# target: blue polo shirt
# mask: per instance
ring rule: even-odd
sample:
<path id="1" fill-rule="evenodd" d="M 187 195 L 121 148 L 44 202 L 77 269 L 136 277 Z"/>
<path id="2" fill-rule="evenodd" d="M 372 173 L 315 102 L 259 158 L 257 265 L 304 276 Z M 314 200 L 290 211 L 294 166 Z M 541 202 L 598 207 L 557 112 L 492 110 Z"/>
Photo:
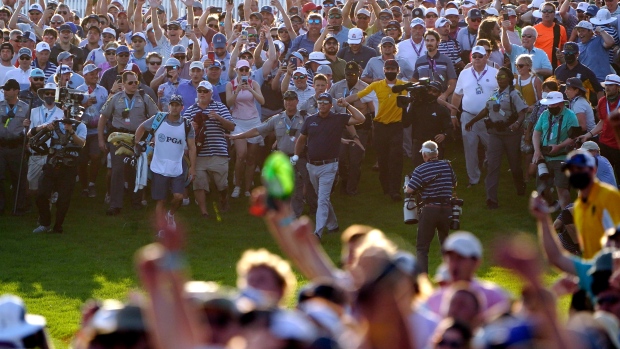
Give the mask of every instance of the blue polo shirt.
<path id="1" fill-rule="evenodd" d="M 584 65 L 591 69 L 595 74 L 599 82 L 603 82 L 608 74 L 615 73 L 609 62 L 609 59 L 604 59 L 609 57 L 609 50 L 603 46 L 604 42 L 600 36 L 594 36 L 586 43 L 578 42 L 579 52 L 579 61 Z"/>
<path id="2" fill-rule="evenodd" d="M 342 133 L 347 125 L 350 117 L 348 114 L 342 114 L 330 112 L 328 116 L 323 118 L 316 114 L 307 117 L 303 125 L 300 133 L 308 137 L 307 141 L 308 157 L 310 161 L 318 161 L 334 159 L 339 157 L 340 141 Z"/>
<path id="3" fill-rule="evenodd" d="M 526 49 L 522 46 L 511 44 L 511 52 L 509 55 L 512 69 L 513 73 L 517 73 L 515 62 L 517 57 L 522 54 L 527 54 L 531 56 L 533 63 L 533 70 L 541 69 L 545 69 L 554 70 L 547 55 L 545 51 L 535 47 L 531 50 Z"/>
<path id="4" fill-rule="evenodd" d="M 307 33 L 296 37 L 292 42 L 291 47 L 288 52 L 292 52 L 297 51 L 301 48 L 302 48 L 306 49 L 309 53 L 314 51 L 314 46 L 315 42 L 308 39 L 308 35 Z"/>

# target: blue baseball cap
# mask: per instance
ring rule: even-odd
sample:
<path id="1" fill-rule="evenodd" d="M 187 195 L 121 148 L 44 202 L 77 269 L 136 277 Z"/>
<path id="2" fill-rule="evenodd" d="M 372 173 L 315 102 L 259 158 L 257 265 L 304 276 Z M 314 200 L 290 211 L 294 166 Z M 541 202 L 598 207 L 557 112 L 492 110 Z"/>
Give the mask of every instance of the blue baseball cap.
<path id="1" fill-rule="evenodd" d="M 272 14 L 273 14 L 273 8 L 270 6 L 264 6 L 262 7 L 261 7 L 260 11 L 261 13 L 266 12 Z"/>
<path id="2" fill-rule="evenodd" d="M 580 167 L 587 167 L 592 168 L 596 167 L 596 162 L 593 156 L 589 152 L 585 150 L 578 149 L 569 153 L 565 162 L 562 167 L 565 170 L 571 166 Z"/>
<path id="3" fill-rule="evenodd" d="M 586 14 L 592 17 L 595 17 L 599 10 L 600 9 L 596 6 L 594 5 L 590 5 L 586 8 L 588 9 L 585 11 Z"/>
<path id="4" fill-rule="evenodd" d="M 40 68 L 36 68 L 31 71 L 30 76 L 32 78 L 45 78 L 45 74 L 44 74 L 43 70 L 39 69 Z"/>
<path id="5" fill-rule="evenodd" d="M 225 48 L 226 46 L 226 38 L 224 34 L 218 33 L 214 35 L 212 39 L 212 44 L 214 48 Z"/>
<path id="6" fill-rule="evenodd" d="M 217 60 L 214 60 L 211 64 L 207 69 L 216 68 L 222 69 L 222 65 L 223 66 L 221 62 Z"/>
<path id="7" fill-rule="evenodd" d="M 121 53 L 129 53 L 130 51 L 128 47 L 124 45 L 122 45 L 117 48 L 116 49 L 116 53 L 117 55 Z"/>
<path id="8" fill-rule="evenodd" d="M 325 99 L 329 101 L 331 104 L 333 101 L 333 100 L 332 96 L 328 93 L 321 93 L 317 98 L 317 100 Z"/>

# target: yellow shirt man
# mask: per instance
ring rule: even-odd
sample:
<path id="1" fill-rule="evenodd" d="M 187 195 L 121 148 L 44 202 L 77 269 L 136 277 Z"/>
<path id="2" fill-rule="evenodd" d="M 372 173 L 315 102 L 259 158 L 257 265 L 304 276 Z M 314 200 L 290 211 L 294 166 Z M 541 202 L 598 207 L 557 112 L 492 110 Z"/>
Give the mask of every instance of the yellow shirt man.
<path id="1" fill-rule="evenodd" d="M 385 124 L 389 124 L 402 121 L 402 116 L 403 110 L 397 106 L 397 95 L 406 95 L 408 91 L 403 91 L 400 93 L 396 93 L 392 92 L 392 86 L 388 85 L 385 79 L 373 82 L 364 89 L 357 93 L 357 97 L 362 98 L 374 91 L 377 97 L 378 103 L 378 111 L 373 121 Z M 401 80 L 396 80 L 396 85 L 401 85 L 406 83 Z"/>

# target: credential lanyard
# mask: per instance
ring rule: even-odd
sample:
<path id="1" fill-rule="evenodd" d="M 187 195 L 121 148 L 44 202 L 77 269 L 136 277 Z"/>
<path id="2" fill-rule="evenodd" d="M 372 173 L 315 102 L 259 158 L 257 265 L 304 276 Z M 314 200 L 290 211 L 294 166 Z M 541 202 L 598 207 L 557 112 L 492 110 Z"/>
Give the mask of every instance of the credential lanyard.
<path id="1" fill-rule="evenodd" d="M 423 50 L 424 40 L 419 44 L 419 50 L 416 46 L 412 39 L 410 39 L 410 42 L 418 58 L 419 57 L 420 57 L 422 50 Z"/>
<path id="2" fill-rule="evenodd" d="M 472 67 L 472 74 L 474 77 L 476 81 L 478 86 L 480 86 L 480 81 L 484 76 L 487 73 L 488 69 L 487 67 L 482 73 L 481 73 L 479 77 L 476 76 L 476 72 Z"/>
<path id="3" fill-rule="evenodd" d="M 57 107 L 55 105 L 54 108 L 52 110 L 45 113 L 45 116 L 43 116 L 43 108 L 46 108 L 43 106 L 41 106 L 40 113 L 41 119 L 43 120 L 43 124 L 47 124 L 50 117 L 51 118 L 53 116 Z"/>
<path id="4" fill-rule="evenodd" d="M 617 103 L 616 108 L 613 108 L 610 112 L 610 110 L 609 101 L 606 102 L 607 113 L 607 117 L 609 117 L 611 111 L 615 110 L 616 109 L 620 106 L 620 102 Z"/>
<path id="5" fill-rule="evenodd" d="M 17 108 L 17 104 L 11 109 L 8 108 L 10 107 L 6 106 L 5 105 L 6 110 L 6 114 L 8 115 L 10 110 L 12 110 L 14 115 L 15 115 Z M 8 123 L 12 120 L 12 118 L 8 118 L 5 123 L 4 126 L 6 128 L 8 127 Z"/>

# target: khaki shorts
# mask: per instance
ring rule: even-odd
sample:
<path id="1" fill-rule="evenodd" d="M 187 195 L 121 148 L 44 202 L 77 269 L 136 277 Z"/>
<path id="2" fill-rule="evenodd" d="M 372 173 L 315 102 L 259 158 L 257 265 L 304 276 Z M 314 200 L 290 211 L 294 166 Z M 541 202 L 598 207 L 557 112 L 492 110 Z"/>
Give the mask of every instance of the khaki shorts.
<path id="1" fill-rule="evenodd" d="M 29 185 L 29 190 L 38 190 L 38 185 L 41 177 L 43 173 L 42 168 L 46 164 L 47 155 L 33 155 L 29 157 L 28 165 L 28 169 L 27 178 Z"/>
<path id="2" fill-rule="evenodd" d="M 196 157 L 196 177 L 193 182 L 193 190 L 204 190 L 209 192 L 209 177 L 210 175 L 218 191 L 225 190 L 228 186 L 228 170 L 229 158 L 222 156 L 209 156 L 205 157 Z"/>

